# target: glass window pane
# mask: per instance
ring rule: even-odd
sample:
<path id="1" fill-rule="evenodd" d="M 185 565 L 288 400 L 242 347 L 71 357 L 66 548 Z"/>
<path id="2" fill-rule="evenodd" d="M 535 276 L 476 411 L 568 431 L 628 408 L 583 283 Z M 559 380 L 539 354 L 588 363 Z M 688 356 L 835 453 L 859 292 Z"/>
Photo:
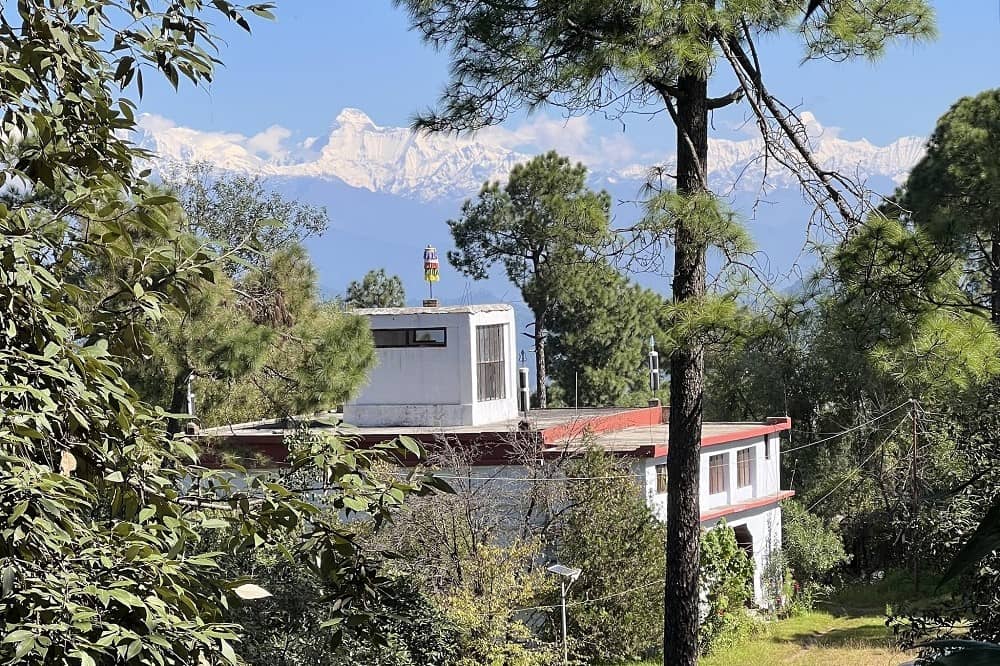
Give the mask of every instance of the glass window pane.
<path id="1" fill-rule="evenodd" d="M 403 347 L 407 345 L 407 329 L 375 329 L 372 331 L 376 348 L 393 347 Z"/>

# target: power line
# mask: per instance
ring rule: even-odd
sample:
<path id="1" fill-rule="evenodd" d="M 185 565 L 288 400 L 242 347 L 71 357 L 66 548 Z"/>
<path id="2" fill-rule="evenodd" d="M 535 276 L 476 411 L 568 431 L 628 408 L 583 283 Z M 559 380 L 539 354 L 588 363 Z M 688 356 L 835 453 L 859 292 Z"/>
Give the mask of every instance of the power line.
<path id="1" fill-rule="evenodd" d="M 642 479 L 647 478 L 646 475 L 633 474 L 635 475 L 605 476 L 563 477 L 554 477 L 550 478 L 540 477 L 501 477 L 479 476 L 443 475 L 433 475 L 437 478 L 448 480 L 496 481 L 511 482 L 545 483 L 554 482 L 609 480 Z"/>
<path id="2" fill-rule="evenodd" d="M 782 450 L 781 453 L 784 454 L 815 446 L 832 440 L 876 422 L 906 406 L 910 405 L 910 401 L 908 400 L 899 405 L 867 421 L 825 438 L 804 445 Z"/>
<path id="3" fill-rule="evenodd" d="M 828 492 L 806 509 L 811 512 L 817 506 L 828 498 L 838 489 L 854 477 L 854 475 L 861 471 L 866 463 L 870 460 L 882 449 L 892 436 L 898 432 L 900 426 L 907 419 L 901 419 L 885 439 L 873 449 L 873 451 L 857 466 L 848 472 L 849 473 Z"/>

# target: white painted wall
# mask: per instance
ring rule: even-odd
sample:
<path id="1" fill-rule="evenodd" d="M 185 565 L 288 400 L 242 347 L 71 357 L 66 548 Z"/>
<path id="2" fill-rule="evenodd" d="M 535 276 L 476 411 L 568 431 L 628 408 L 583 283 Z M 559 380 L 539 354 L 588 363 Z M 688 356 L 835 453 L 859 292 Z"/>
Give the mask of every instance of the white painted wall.
<path id="1" fill-rule="evenodd" d="M 775 494 L 780 491 L 780 436 L 776 433 L 767 436 L 769 440 L 770 456 L 766 456 L 764 436 L 703 448 L 700 461 L 700 509 L 705 511 Z M 729 526 L 747 525 L 753 539 L 755 567 L 754 581 L 755 597 L 758 604 L 765 607 L 770 601 L 764 598 L 761 579 L 769 555 L 772 551 L 781 547 L 781 509 L 778 504 L 729 515 L 725 519 Z M 665 457 L 635 461 L 634 469 L 643 479 L 646 498 L 655 515 L 661 520 L 667 521 L 667 493 L 657 493 L 656 466 L 667 462 Z M 709 476 L 710 456 L 724 454 L 728 459 L 728 484 L 723 492 L 710 495 Z M 737 451 L 750 447 L 754 449 L 751 485 L 744 488 L 737 488 Z M 703 527 L 709 529 L 719 523 L 720 519 L 704 522 Z"/>
<path id="2" fill-rule="evenodd" d="M 358 397 L 344 405 L 345 421 L 359 427 L 393 426 L 438 427 L 483 424 L 517 418 L 516 361 L 516 327 L 513 308 L 507 305 L 426 308 L 399 308 L 359 310 L 359 314 L 368 316 L 372 329 L 446 328 L 447 344 L 443 347 L 405 347 L 376 349 L 378 363 Z M 505 369 L 506 397 L 501 400 L 478 401 L 476 393 L 476 349 L 475 326 L 500 324 L 505 326 Z"/>

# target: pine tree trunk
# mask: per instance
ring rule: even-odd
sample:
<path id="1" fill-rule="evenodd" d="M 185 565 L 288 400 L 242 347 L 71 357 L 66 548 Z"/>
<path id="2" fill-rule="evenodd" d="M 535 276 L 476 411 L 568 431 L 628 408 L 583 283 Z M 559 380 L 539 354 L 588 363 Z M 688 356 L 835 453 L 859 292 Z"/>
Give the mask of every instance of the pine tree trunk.
<path id="1" fill-rule="evenodd" d="M 704 350 L 700 341 L 690 341 L 673 352 L 670 361 L 670 395 L 667 528 L 664 635 L 664 666 L 696 666 L 698 660 L 700 507 L 699 502 L 699 463 L 703 409 L 704 373 Z M 688 194 L 704 191 L 708 150 L 708 112 L 706 75 L 681 76 L 678 81 L 677 118 L 677 191 Z M 678 225 L 675 238 L 673 298 L 676 302 L 701 298 L 706 292 L 706 248 L 681 220 Z"/>
<path id="2" fill-rule="evenodd" d="M 173 414 L 182 414 L 187 413 L 187 403 L 188 381 L 190 374 L 190 370 L 184 370 L 176 375 L 174 379 L 172 390 L 170 407 L 169 411 Z M 176 418 L 169 418 L 167 422 L 167 432 L 174 435 L 183 431 L 183 422 Z"/>
<path id="3" fill-rule="evenodd" d="M 546 336 L 544 316 L 536 313 L 534 324 L 536 360 L 536 395 L 539 409 L 546 409 L 547 405 L 547 401 L 546 382 L 547 374 L 545 350 L 546 342 Z"/>

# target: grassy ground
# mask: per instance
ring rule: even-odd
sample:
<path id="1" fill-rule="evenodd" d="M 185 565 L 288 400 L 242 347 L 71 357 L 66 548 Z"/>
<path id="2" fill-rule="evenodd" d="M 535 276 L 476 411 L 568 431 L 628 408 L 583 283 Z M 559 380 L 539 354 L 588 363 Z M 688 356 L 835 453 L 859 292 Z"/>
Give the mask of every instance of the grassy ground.
<path id="1" fill-rule="evenodd" d="M 912 599 L 915 593 L 912 578 L 905 572 L 891 572 L 880 581 L 869 584 L 856 584 L 846 587 L 832 598 L 819 604 L 814 612 L 768 624 L 766 635 L 701 659 L 703 666 L 730 666 L 784 664 L 794 664 L 798 666 L 895 666 L 913 658 L 915 654 L 902 652 L 896 648 L 891 631 L 885 625 L 886 606 L 894 606 Z M 937 596 L 936 581 L 932 576 L 922 576 L 920 593 L 921 598 Z M 652 661 L 635 666 L 661 666 L 661 662 Z"/>
<path id="2" fill-rule="evenodd" d="M 741 664 L 779 664 L 855 666 L 897 665 L 910 658 L 895 648 L 891 631 L 887 629 L 882 616 L 839 614 L 822 611 L 815 612 L 769 624 L 769 635 L 701 660 L 707 666 L 727 666 Z"/>
<path id="3" fill-rule="evenodd" d="M 785 664 L 794 664 L 798 666 L 895 666 L 913 657 L 894 648 L 891 632 L 886 628 L 883 616 L 843 614 L 820 610 L 769 624 L 767 635 L 704 658 L 699 662 L 705 666 L 735 666 Z M 652 661 L 636 666 L 662 666 L 660 662 Z"/>

